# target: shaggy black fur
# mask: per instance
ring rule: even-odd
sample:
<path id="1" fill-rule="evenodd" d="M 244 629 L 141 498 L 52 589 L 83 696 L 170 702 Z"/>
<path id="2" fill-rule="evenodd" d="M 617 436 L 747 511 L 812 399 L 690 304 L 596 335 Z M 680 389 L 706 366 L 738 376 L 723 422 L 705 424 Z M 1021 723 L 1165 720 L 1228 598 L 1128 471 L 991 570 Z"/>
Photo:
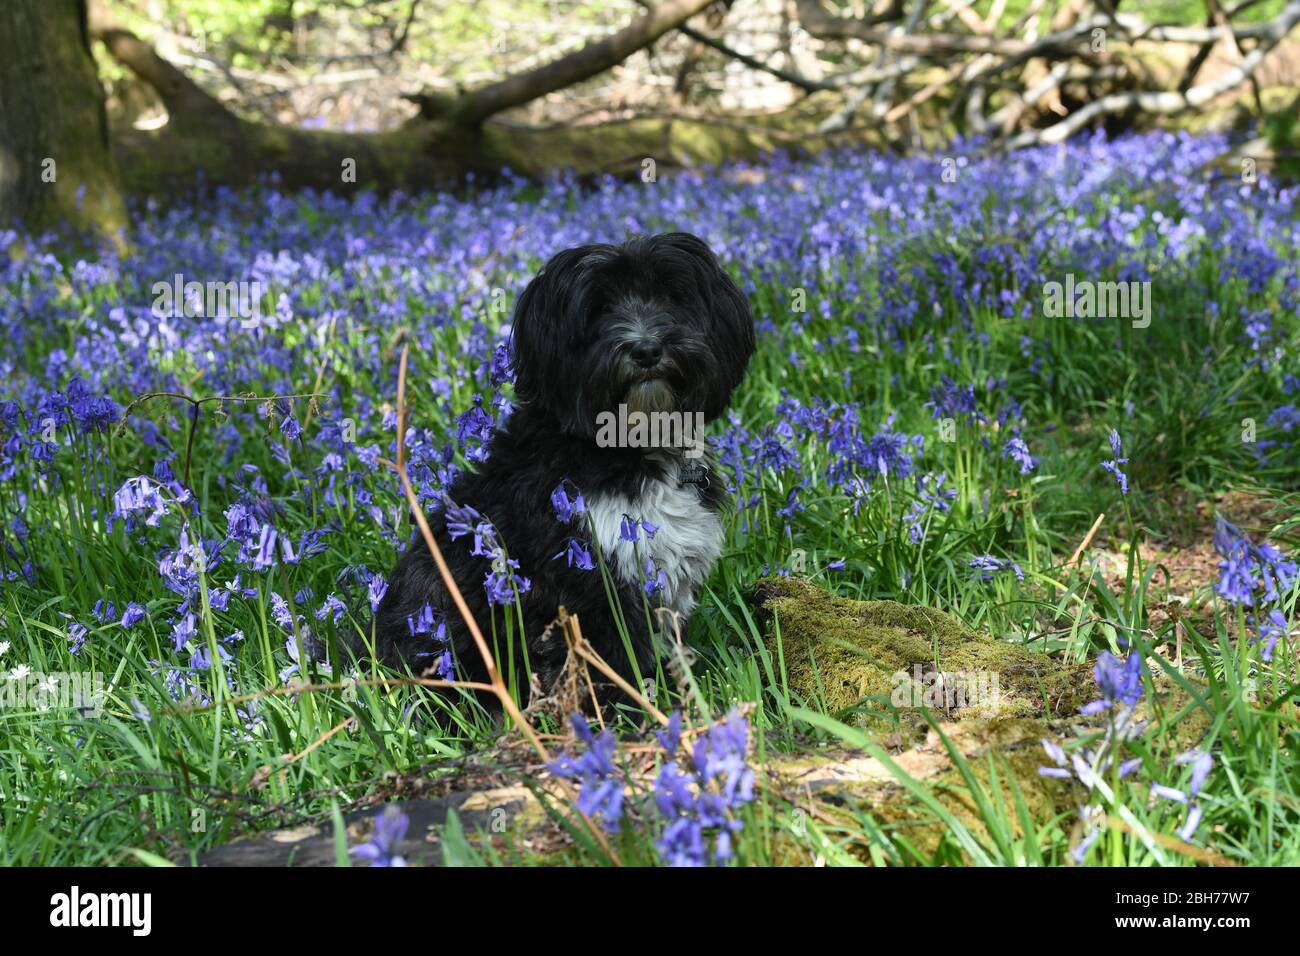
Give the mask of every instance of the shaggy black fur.
<path id="1" fill-rule="evenodd" d="M 687 233 L 672 233 L 611 244 L 586 245 L 557 253 L 527 287 L 514 310 L 512 338 L 517 407 L 487 445 L 487 460 L 475 471 L 463 471 L 447 491 L 453 503 L 472 506 L 495 526 L 496 533 L 533 587 L 521 598 L 528 664 L 544 688 L 550 688 L 565 660 L 565 644 L 558 630 L 545 642 L 541 635 L 561 604 L 579 617 L 583 631 L 598 652 L 630 679 L 633 667 L 617 630 L 600 572 L 571 569 L 561 555 L 573 535 L 598 548 L 578 523 L 559 524 L 549 499 L 561 481 L 588 499 L 617 492 L 635 499 L 649 480 L 679 481 L 678 470 L 697 462 L 633 448 L 606 448 L 596 445 L 597 413 L 615 410 L 638 386 L 671 390 L 670 406 L 714 419 L 723 413 L 754 349 L 753 323 L 747 301 L 704 242 Z M 459 679 L 483 680 L 486 670 L 422 540 L 417 536 L 397 563 L 374 619 L 377 657 L 391 666 L 409 665 L 416 674 L 431 666 L 446 646 L 427 636 L 412 636 L 409 624 L 428 602 L 445 624 Z M 491 559 L 471 554 L 473 535 L 451 539 L 441 508 L 428 520 L 451 570 L 484 635 L 504 635 L 504 617 L 513 607 L 490 607 L 483 583 Z M 641 675 L 655 674 L 654 642 L 639 586 L 618 583 L 618 595 Z M 702 457 L 707 480 L 690 483 L 706 507 L 715 512 L 725 505 L 722 484 Z M 510 651 L 501 645 L 497 657 L 507 669 Z M 524 662 L 516 639 L 514 667 Z"/>

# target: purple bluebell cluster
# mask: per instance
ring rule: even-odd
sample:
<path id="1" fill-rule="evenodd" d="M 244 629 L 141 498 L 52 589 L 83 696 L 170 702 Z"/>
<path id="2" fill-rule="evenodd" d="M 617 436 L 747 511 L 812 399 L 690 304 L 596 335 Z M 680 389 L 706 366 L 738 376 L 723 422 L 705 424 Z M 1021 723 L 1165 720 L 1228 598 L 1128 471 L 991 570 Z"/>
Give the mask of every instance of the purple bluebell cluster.
<path id="1" fill-rule="evenodd" d="M 1007 441 L 1004 447 L 1002 457 L 1014 461 L 1020 468 L 1020 475 L 1024 476 L 1033 472 L 1039 461 L 1031 454 L 1027 444 L 1020 438 L 1014 437 Z"/>
<path id="2" fill-rule="evenodd" d="M 748 722 L 735 710 L 701 735 L 688 755 L 681 755 L 681 715 L 674 714 L 667 728 L 657 736 L 668 758 L 655 781 L 654 801 L 665 826 L 657 845 L 664 860 L 671 866 L 700 866 L 721 864 L 733 859 L 735 836 L 744 828 L 739 811 L 754 798 L 755 773 L 747 764 Z"/>
<path id="3" fill-rule="evenodd" d="M 1143 656 L 1135 651 L 1128 654 L 1127 658 L 1121 659 L 1108 651 L 1100 651 L 1094 669 L 1094 677 L 1102 695 L 1100 699 L 1084 706 L 1080 711 L 1086 715 L 1094 715 L 1114 708 L 1131 709 L 1139 703 L 1145 692 L 1143 681 Z"/>
<path id="4" fill-rule="evenodd" d="M 509 557 L 493 525 L 471 506 L 461 506 L 444 495 L 443 505 L 447 531 L 453 539 L 473 534 L 471 554 L 487 559 L 488 567 L 483 580 L 490 604 L 503 605 L 513 603 L 518 595 L 526 593 L 531 589 L 531 581 L 519 572 L 519 561 Z"/>
<path id="5" fill-rule="evenodd" d="M 1278 604 L 1283 601 L 1296 584 L 1298 577 L 1298 564 L 1281 551 L 1265 542 L 1257 545 L 1238 527 L 1221 516 L 1216 516 L 1216 530 L 1213 537 L 1215 549 L 1222 559 L 1219 564 L 1220 575 L 1215 591 L 1228 602 L 1255 611 L 1247 617 L 1254 630 L 1254 641 L 1261 645 L 1261 658 L 1266 661 L 1272 661 L 1275 646 L 1288 632 L 1288 623 Z"/>
<path id="6" fill-rule="evenodd" d="M 582 492 L 569 488 L 567 480 L 555 488 L 551 495 L 551 504 L 556 522 L 566 525 L 574 525 L 575 529 L 585 531 L 585 527 L 581 524 L 583 515 L 587 514 L 587 508 Z M 592 571 L 596 569 L 596 563 L 586 533 L 568 538 L 565 550 L 554 556 L 553 560 L 564 559 L 569 567 L 585 571 Z"/>
<path id="7" fill-rule="evenodd" d="M 1053 765 L 1040 767 L 1040 776 L 1076 781 L 1089 794 L 1078 810 L 1084 835 L 1070 851 L 1075 861 L 1081 864 L 1102 831 L 1108 804 L 1114 804 L 1118 798 L 1107 782 L 1113 766 L 1116 780 L 1124 780 L 1144 764 L 1141 756 L 1115 762 L 1127 742 L 1141 736 L 1147 727 L 1134 710 L 1145 694 L 1142 677 L 1143 657 L 1135 650 L 1123 659 L 1104 650 L 1099 656 L 1093 673 L 1102 698 L 1081 708 L 1083 715 L 1094 715 L 1109 712 L 1107 726 L 1099 742 L 1092 747 L 1069 754 L 1057 743 L 1044 739 L 1042 745 Z M 1188 815 L 1177 835 L 1188 843 L 1200 825 L 1203 813 L 1196 799 L 1214 764 L 1209 751 L 1193 750 L 1175 757 L 1175 765 L 1192 765 L 1192 775 L 1185 790 L 1153 782 L 1149 792 L 1154 796 L 1175 801 L 1188 807 Z"/>
<path id="8" fill-rule="evenodd" d="M 276 670 L 339 661 L 293 661 L 289 648 L 324 655 L 328 636 L 376 606 L 397 553 L 415 544 L 405 497 L 383 460 L 396 458 L 396 333 L 411 344 L 405 454 L 417 499 L 433 511 L 457 472 L 480 462 L 493 427 L 512 411 L 508 313 L 495 309 L 495 289 L 516 295 L 550 253 L 584 243 L 685 227 L 709 242 L 752 300 L 761 348 L 730 416 L 710 435 L 721 479 L 738 504 L 727 550 L 777 561 L 828 526 L 850 528 L 826 555 L 865 567 L 848 548 L 886 527 L 919 554 L 957 512 L 991 512 L 960 463 L 1040 481 L 1054 449 L 1036 415 L 1078 386 L 1062 380 L 1064 328 L 1042 326 L 1042 288 L 1068 265 L 1081 275 L 1155 281 L 1202 302 L 1237 351 L 1203 355 L 1206 365 L 1232 362 L 1252 375 L 1239 399 L 1262 424 L 1255 449 L 1277 468 L 1293 461 L 1298 381 L 1289 370 L 1300 291 L 1296 189 L 1263 178 L 1249 191 L 1203 173 L 1226 146 L 1222 138 L 1159 133 L 1111 142 L 1100 136 L 988 160 L 966 142 L 959 189 L 937 189 L 933 156 L 902 158 L 858 151 L 676 175 L 672 190 L 607 179 L 585 186 L 564 175 L 539 185 L 508 177 L 464 195 L 287 195 L 266 187 L 187 207 L 139 209 L 130 252 L 75 259 L 54 238 L 1 233 L 0 331 L 0 576 L 16 608 L 46 617 L 82 659 L 97 652 L 108 627 L 159 636 L 155 667 L 172 695 L 207 699 L 217 664 L 233 690 L 259 689 L 237 650 L 265 625 Z M 267 292 L 254 316 L 157 308 L 154 284 L 257 281 Z M 517 567 L 485 516 L 448 513 L 483 558 L 484 587 L 495 602 L 513 602 L 544 569 Z M 1255 628 L 1270 650 L 1284 624 L 1242 582 L 1269 566 L 1279 593 L 1288 579 L 1263 550 L 1226 555 L 1225 593 L 1254 596 Z M 600 555 L 578 519 L 555 565 L 592 573 Z M 582 514 L 581 496 L 571 487 L 551 502 L 560 521 Z M 1016 563 L 979 556 L 969 569 L 979 576 L 1018 573 Z M 1127 489 L 1119 437 L 1114 438 L 1111 474 Z M 663 568 L 645 568 L 646 592 L 659 588 Z M 419 616 L 410 623 L 436 634 L 440 621 Z M 998 346 L 1009 346 L 1013 362 L 997 366 Z M 806 293 L 806 312 L 791 304 L 794 289 Z M 934 435 L 951 418 L 955 435 Z M 1224 410 L 1239 398 L 1215 395 Z"/>
<path id="9" fill-rule="evenodd" d="M 1080 708 L 1082 714 L 1091 716 L 1109 711 L 1109 718 L 1101 739 L 1092 747 L 1078 750 L 1068 755 L 1059 744 L 1043 738 L 1042 745 L 1053 765 L 1039 768 L 1039 775 L 1075 781 L 1087 792 L 1087 798 L 1078 806 L 1083 835 L 1070 852 L 1076 863 L 1082 863 L 1091 847 L 1101 834 L 1106 813 L 1105 805 L 1114 803 L 1117 798 L 1105 780 L 1114 767 L 1116 780 L 1123 780 L 1143 764 L 1138 756 L 1115 763 L 1127 742 L 1142 735 L 1146 726 L 1134 710 L 1145 694 L 1142 678 L 1143 657 L 1134 650 L 1123 660 L 1108 651 L 1101 651 L 1094 668 L 1094 676 L 1102 698 Z"/>
<path id="10" fill-rule="evenodd" d="M 666 728 L 656 734 L 666 758 L 653 783 L 652 802 L 663 829 L 655 844 L 664 863 L 672 867 L 722 865 L 735 858 L 735 838 L 743 829 L 742 811 L 754 798 L 755 775 L 747 760 L 749 725 L 741 713 L 733 711 L 700 733 L 694 745 L 683 753 L 683 724 L 680 712 L 672 715 Z M 583 751 L 576 757 L 565 754 L 548 766 L 553 773 L 578 785 L 577 808 L 612 833 L 624 825 L 643 826 L 647 817 L 645 812 L 627 815 L 625 803 L 630 786 L 626 772 L 618 763 L 618 741 L 608 729 L 596 736 L 584 718 L 576 714 L 570 719 Z"/>
<path id="11" fill-rule="evenodd" d="M 578 809 L 601 824 L 606 830 L 613 832 L 618 830 L 623 818 L 625 787 L 623 771 L 616 762 L 618 743 L 612 732 L 606 729 L 596 736 L 585 718 L 578 713 L 571 716 L 571 723 L 579 741 L 584 745 L 585 749 L 577 758 L 564 754 L 548 766 L 556 776 L 579 783 L 579 791 L 576 805 Z"/>
<path id="12" fill-rule="evenodd" d="M 1257 545 L 1237 526 L 1220 516 L 1216 520 L 1216 530 L 1213 538 L 1215 549 L 1223 559 L 1219 564 L 1220 577 L 1215 590 L 1228 601 L 1248 607 L 1254 607 L 1259 602 L 1274 602 L 1290 590 L 1297 578 L 1297 564 L 1280 551 L 1266 543 Z"/>

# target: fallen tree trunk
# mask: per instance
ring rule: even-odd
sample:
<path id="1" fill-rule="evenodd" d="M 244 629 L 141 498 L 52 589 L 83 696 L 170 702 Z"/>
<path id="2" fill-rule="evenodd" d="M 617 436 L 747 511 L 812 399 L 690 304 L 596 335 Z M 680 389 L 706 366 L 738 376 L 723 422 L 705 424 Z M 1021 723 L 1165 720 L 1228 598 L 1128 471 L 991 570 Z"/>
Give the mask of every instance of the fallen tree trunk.
<path id="1" fill-rule="evenodd" d="M 648 157 L 661 169 L 754 159 L 778 149 L 811 154 L 839 144 L 885 145 L 875 128 L 860 126 L 811 135 L 804 131 L 822 114 L 823 101 L 814 97 L 785 112 L 724 120 L 683 116 L 644 116 L 587 126 L 526 127 L 494 122 L 468 129 L 448 120 L 415 120 L 395 130 L 370 134 L 304 130 L 252 122 L 228 115 L 206 123 L 183 118 L 157 131 L 117 130 L 113 145 L 125 191 L 138 195 L 174 194 L 195 188 L 196 177 L 211 185 L 244 186 L 272 177 L 285 188 L 326 190 L 345 194 L 364 189 L 413 191 L 457 187 L 469 173 L 489 180 L 505 169 L 536 180 L 566 169 L 580 176 L 637 174 Z"/>
<path id="2" fill-rule="evenodd" d="M 869 44 L 881 51 L 875 66 L 812 81 L 711 40 L 686 22 L 708 5 L 704 0 L 640 1 L 645 12 L 622 29 L 548 63 L 456 95 L 426 91 L 409 96 L 420 112 L 399 129 L 365 134 L 297 129 L 239 117 L 138 38 L 93 6 L 90 27 L 112 56 L 158 93 L 170 116 L 161 130 L 115 130 L 115 150 L 126 190 L 137 195 L 190 190 L 198 177 L 210 185 L 243 186 L 272 176 L 285 188 L 351 192 L 363 189 L 416 191 L 458 186 L 470 173 L 481 181 L 506 168 L 535 179 L 566 168 L 582 176 L 637 173 L 647 158 L 661 167 L 754 159 L 773 149 L 815 152 L 834 143 L 888 147 L 897 140 L 898 124 L 924 103 L 943 114 L 967 133 L 990 137 L 990 150 L 1057 142 L 1117 114 L 1160 117 L 1200 107 L 1243 86 L 1275 46 L 1300 23 L 1300 0 L 1290 0 L 1270 22 L 1236 26 L 1221 16 L 1205 28 L 1156 25 L 1105 8 L 1090 14 L 1087 0 L 1071 5 L 1047 35 L 999 36 L 995 17 L 982 22 L 962 6 L 970 34 L 925 32 L 917 4 L 900 27 L 906 4 L 880 0 L 865 17 L 829 13 L 820 0 L 800 0 L 795 9 L 812 36 Z M 811 95 L 783 113 L 745 117 L 640 116 L 592 125 L 528 127 L 502 120 L 501 113 L 606 71 L 672 30 L 682 31 L 752 69 L 765 70 Z M 1238 64 L 1215 80 L 1174 90 L 1132 88 L 1152 85 L 1131 68 L 1135 44 L 1205 44 L 1223 40 L 1251 44 Z M 851 123 L 860 104 L 874 103 L 861 125 Z M 1097 34 L 1123 46 L 1108 54 Z M 926 85 L 907 93 L 909 79 Z"/>
<path id="3" fill-rule="evenodd" d="M 817 94 L 782 112 L 731 117 L 645 116 L 581 126 L 527 127 L 492 119 L 492 114 L 569 82 L 606 68 L 676 25 L 705 4 L 695 0 L 662 5 L 613 37 L 588 46 L 556 63 L 451 100 L 424 94 L 413 96 L 422 113 L 397 129 L 372 134 L 306 130 L 239 118 L 132 33 L 97 11 L 90 25 L 111 55 L 157 92 L 169 114 L 167 125 L 157 130 L 115 129 L 114 148 L 126 192 L 149 195 L 191 190 L 198 178 L 210 185 L 243 186 L 272 177 L 285 188 L 352 192 L 364 189 L 413 191 L 455 187 L 469 174 L 490 178 L 505 168 L 535 179 L 566 169 L 582 177 L 637 172 L 647 157 L 661 167 L 718 163 L 726 159 L 754 159 L 775 149 L 817 151 L 833 143 L 883 143 L 873 128 L 857 127 L 813 137 L 807 133 L 829 109 L 830 93 Z"/>

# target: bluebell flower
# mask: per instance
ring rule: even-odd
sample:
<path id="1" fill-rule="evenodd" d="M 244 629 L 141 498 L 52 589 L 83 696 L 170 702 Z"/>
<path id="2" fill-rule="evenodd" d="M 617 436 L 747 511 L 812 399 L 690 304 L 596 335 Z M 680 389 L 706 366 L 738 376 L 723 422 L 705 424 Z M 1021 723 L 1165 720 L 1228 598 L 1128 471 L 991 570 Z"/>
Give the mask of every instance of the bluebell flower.
<path id="1" fill-rule="evenodd" d="M 74 622 L 68 626 L 67 633 L 67 639 L 69 647 L 69 651 L 73 656 L 77 655 L 85 644 L 88 630 L 85 626 Z"/>
<path id="2" fill-rule="evenodd" d="M 656 566 L 652 558 L 646 558 L 645 579 L 643 585 L 643 589 L 647 597 L 652 597 L 665 591 L 667 587 L 667 579 L 664 571 Z"/>
<path id="3" fill-rule="evenodd" d="M 479 526 L 482 516 L 471 506 L 459 506 L 448 497 L 444 496 L 443 503 L 445 523 L 450 537 L 454 540 L 471 533 Z"/>
<path id="4" fill-rule="evenodd" d="M 349 849 L 350 855 L 367 862 L 373 867 L 407 867 L 406 861 L 397 851 L 408 830 L 410 822 L 409 816 L 396 805 L 390 804 L 382 812 L 372 817 L 374 829 L 370 839 Z"/>
<path id="5" fill-rule="evenodd" d="M 1081 708 L 1081 713 L 1089 716 L 1117 707 L 1132 708 L 1140 701 L 1145 691 L 1142 679 L 1142 655 L 1134 650 L 1122 661 L 1108 651 L 1101 651 L 1098 656 L 1094 671 L 1095 679 L 1103 699 L 1088 704 Z"/>
<path id="6" fill-rule="evenodd" d="M 1213 767 L 1213 756 L 1207 751 L 1193 750 L 1179 755 L 1175 762 L 1182 765 L 1192 764 L 1192 775 L 1185 790 L 1155 783 L 1151 787 L 1151 795 L 1178 803 L 1188 807 L 1188 813 L 1183 826 L 1178 831 L 1179 838 L 1186 842 L 1190 842 L 1200 824 L 1203 814 L 1197 798 Z"/>
<path id="7" fill-rule="evenodd" d="M 1018 437 L 1014 437 L 1008 440 L 1003 450 L 1003 459 L 1010 458 L 1020 465 L 1020 475 L 1029 475 L 1037 465 L 1037 460 L 1032 456 L 1026 443 Z"/>
<path id="8" fill-rule="evenodd" d="M 591 552 L 584 543 L 575 538 L 569 538 L 565 550 L 554 556 L 553 560 L 565 557 L 569 567 L 587 571 L 594 570 L 596 566 Z"/>
<path id="9" fill-rule="evenodd" d="M 531 590 L 531 582 L 529 578 L 513 573 L 520 568 L 517 560 L 499 556 L 493 561 L 492 568 L 486 573 L 484 585 L 487 592 L 489 604 L 502 605 L 514 603 L 516 594 L 521 595 Z"/>
<path id="10" fill-rule="evenodd" d="M 407 618 L 408 632 L 410 636 L 431 634 L 436 626 L 437 620 L 434 610 L 430 604 L 426 602 L 420 610 L 418 614 Z"/>
<path id="11" fill-rule="evenodd" d="M 507 343 L 497 343 L 494 349 L 490 365 L 490 379 L 492 384 L 497 386 L 514 381 L 514 372 L 511 355 Z"/>
<path id="12" fill-rule="evenodd" d="M 300 660 L 299 651 L 299 640 L 302 640 L 303 650 L 321 673 L 328 676 L 332 674 L 333 668 L 325 659 L 321 650 L 308 631 L 300 631 L 298 636 L 291 634 L 286 637 L 285 648 L 291 663 L 279 671 L 279 680 L 285 684 L 294 674 L 305 675 L 304 661 Z"/>
<path id="13" fill-rule="evenodd" d="M 1129 463 L 1129 458 L 1121 457 L 1122 453 L 1120 434 L 1112 428 L 1109 434 L 1109 441 L 1113 456 L 1113 460 L 1101 462 L 1103 469 L 1111 473 L 1116 479 L 1119 484 L 1122 495 L 1126 495 L 1128 490 L 1128 475 L 1121 470 L 1120 466 Z"/>
<path id="14" fill-rule="evenodd" d="M 552 491 L 550 500 L 557 521 L 561 523 L 567 523 L 577 516 L 585 513 L 587 509 L 581 492 L 571 497 L 566 491 L 566 483 L 563 482 Z"/>
<path id="15" fill-rule="evenodd" d="M 596 738 L 585 718 L 578 713 L 571 716 L 571 723 L 579 740 L 585 747 L 585 751 L 575 758 L 565 753 L 547 766 L 558 777 L 575 781 L 580 785 L 577 807 L 585 814 L 600 823 L 604 829 L 613 832 L 618 829 L 623 816 L 624 785 L 621 773 L 614 760 L 617 748 L 616 738 L 607 728 Z"/>
<path id="16" fill-rule="evenodd" d="M 122 616 L 120 623 L 125 628 L 131 628 L 147 617 L 147 610 L 142 604 L 135 602 L 129 602 Z"/>
<path id="17" fill-rule="evenodd" d="M 1262 645 L 1261 658 L 1267 662 L 1272 661 L 1277 642 L 1288 634 L 1288 625 L 1285 616 L 1278 609 L 1272 609 L 1264 620 L 1259 623 L 1254 642 Z"/>
<path id="18" fill-rule="evenodd" d="M 960 386 L 946 374 L 941 376 L 940 384 L 930 390 L 930 399 L 924 406 L 932 409 L 932 417 L 936 419 L 949 418 L 965 418 L 971 422 L 985 423 L 986 419 L 978 410 L 974 386 L 970 385 Z"/>
<path id="19" fill-rule="evenodd" d="M 654 793 L 655 805 L 666 825 L 657 845 L 662 858 L 671 866 L 701 866 L 724 863 L 734 856 L 734 836 L 744 827 L 738 811 L 753 800 L 755 777 L 746 760 L 748 725 L 743 716 L 734 710 L 726 719 L 711 726 L 697 741 L 686 763 L 678 755 L 681 738 L 680 719 L 658 737 L 669 758 L 656 779 Z"/>
<path id="20" fill-rule="evenodd" d="M 276 545 L 278 538 L 278 534 L 274 526 L 265 523 L 260 529 L 257 548 L 252 561 L 252 568 L 257 571 L 264 571 L 274 566 L 276 555 Z"/>
<path id="21" fill-rule="evenodd" d="M 1256 545 L 1241 530 L 1221 516 L 1216 516 L 1216 530 L 1213 537 L 1214 547 L 1223 559 L 1219 564 L 1220 578 L 1216 585 L 1216 592 L 1228 601 L 1248 607 L 1254 607 L 1258 601 L 1270 602 L 1278 600 L 1291 589 L 1297 578 L 1297 564 L 1280 551 L 1267 544 Z"/>
<path id="22" fill-rule="evenodd" d="M 450 649 L 442 652 L 435 664 L 436 673 L 441 680 L 452 681 L 456 680 L 456 676 L 454 660 Z"/>
<path id="23" fill-rule="evenodd" d="M 387 589 L 387 581 L 383 575 L 376 573 L 370 577 L 367 589 L 367 597 L 372 613 L 376 612 L 382 600 Z"/>
<path id="24" fill-rule="evenodd" d="M 968 563 L 971 568 L 975 570 L 979 580 L 985 581 L 992 580 L 998 572 L 1011 570 L 1019 581 L 1023 581 L 1025 577 L 1023 570 L 1017 563 L 1006 559 L 1000 559 L 986 553 L 970 559 Z"/>
<path id="25" fill-rule="evenodd" d="M 290 413 L 285 416 L 280 424 L 280 430 L 283 435 L 291 441 L 295 441 L 302 435 L 302 428 L 295 416 Z"/>
<path id="26" fill-rule="evenodd" d="M 162 486 L 154 479 L 144 476 L 137 476 L 126 481 L 113 496 L 113 517 L 118 518 L 126 518 L 141 512 L 148 512 L 143 522 L 150 527 L 156 527 L 168 513 L 168 504 L 162 493 Z"/>

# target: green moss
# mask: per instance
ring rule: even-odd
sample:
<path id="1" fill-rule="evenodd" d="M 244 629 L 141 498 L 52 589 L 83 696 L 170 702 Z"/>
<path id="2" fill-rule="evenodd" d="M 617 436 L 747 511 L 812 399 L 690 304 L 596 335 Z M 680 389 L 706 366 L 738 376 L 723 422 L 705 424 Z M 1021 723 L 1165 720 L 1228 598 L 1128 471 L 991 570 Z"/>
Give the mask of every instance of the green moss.
<path id="1" fill-rule="evenodd" d="M 996 809 L 1014 839 L 1039 837 L 1023 833 L 1011 781 L 1039 830 L 1059 816 L 1068 830 L 1080 793 L 1070 783 L 1038 774 L 1045 760 L 1040 739 L 1063 740 L 1100 729 L 1105 716 L 1083 718 L 1078 709 L 1097 695 L 1091 666 L 1061 661 L 1044 653 L 975 633 L 941 610 L 889 601 L 859 601 L 837 597 L 802 579 L 769 577 L 758 582 L 751 595 L 768 627 L 767 646 L 773 657 L 783 659 L 790 691 L 812 706 L 824 708 L 869 731 L 891 750 L 901 771 L 922 783 L 945 809 L 982 842 L 989 838 L 987 823 L 970 785 L 918 707 L 900 700 L 900 688 L 920 670 L 924 682 L 934 672 L 996 675 L 992 700 L 977 697 L 953 706 L 949 699 L 925 707 L 966 762 L 979 790 Z M 784 763 L 781 775 L 791 782 L 821 779 L 821 796 L 868 812 L 890 833 L 905 840 L 915 854 L 929 860 L 952 834 L 933 809 L 918 801 L 885 765 L 864 757 L 818 756 Z M 1139 706 L 1138 716 L 1153 723 L 1145 735 L 1146 744 L 1159 754 L 1177 753 L 1199 743 L 1213 715 L 1182 688 L 1157 673 L 1154 689 Z"/>
<path id="2" fill-rule="evenodd" d="M 886 601 L 865 602 L 836 597 L 805 581 L 791 578 L 769 578 L 759 582 L 754 592 L 763 613 L 773 621 L 768 649 L 783 657 L 790 690 L 810 704 L 822 704 L 832 714 L 856 709 L 859 725 L 925 730 L 916 705 L 923 704 L 951 719 L 1028 717 L 1047 718 L 1072 714 L 1094 694 L 1090 667 L 1058 661 L 1031 649 L 978 635 L 941 610 Z"/>

